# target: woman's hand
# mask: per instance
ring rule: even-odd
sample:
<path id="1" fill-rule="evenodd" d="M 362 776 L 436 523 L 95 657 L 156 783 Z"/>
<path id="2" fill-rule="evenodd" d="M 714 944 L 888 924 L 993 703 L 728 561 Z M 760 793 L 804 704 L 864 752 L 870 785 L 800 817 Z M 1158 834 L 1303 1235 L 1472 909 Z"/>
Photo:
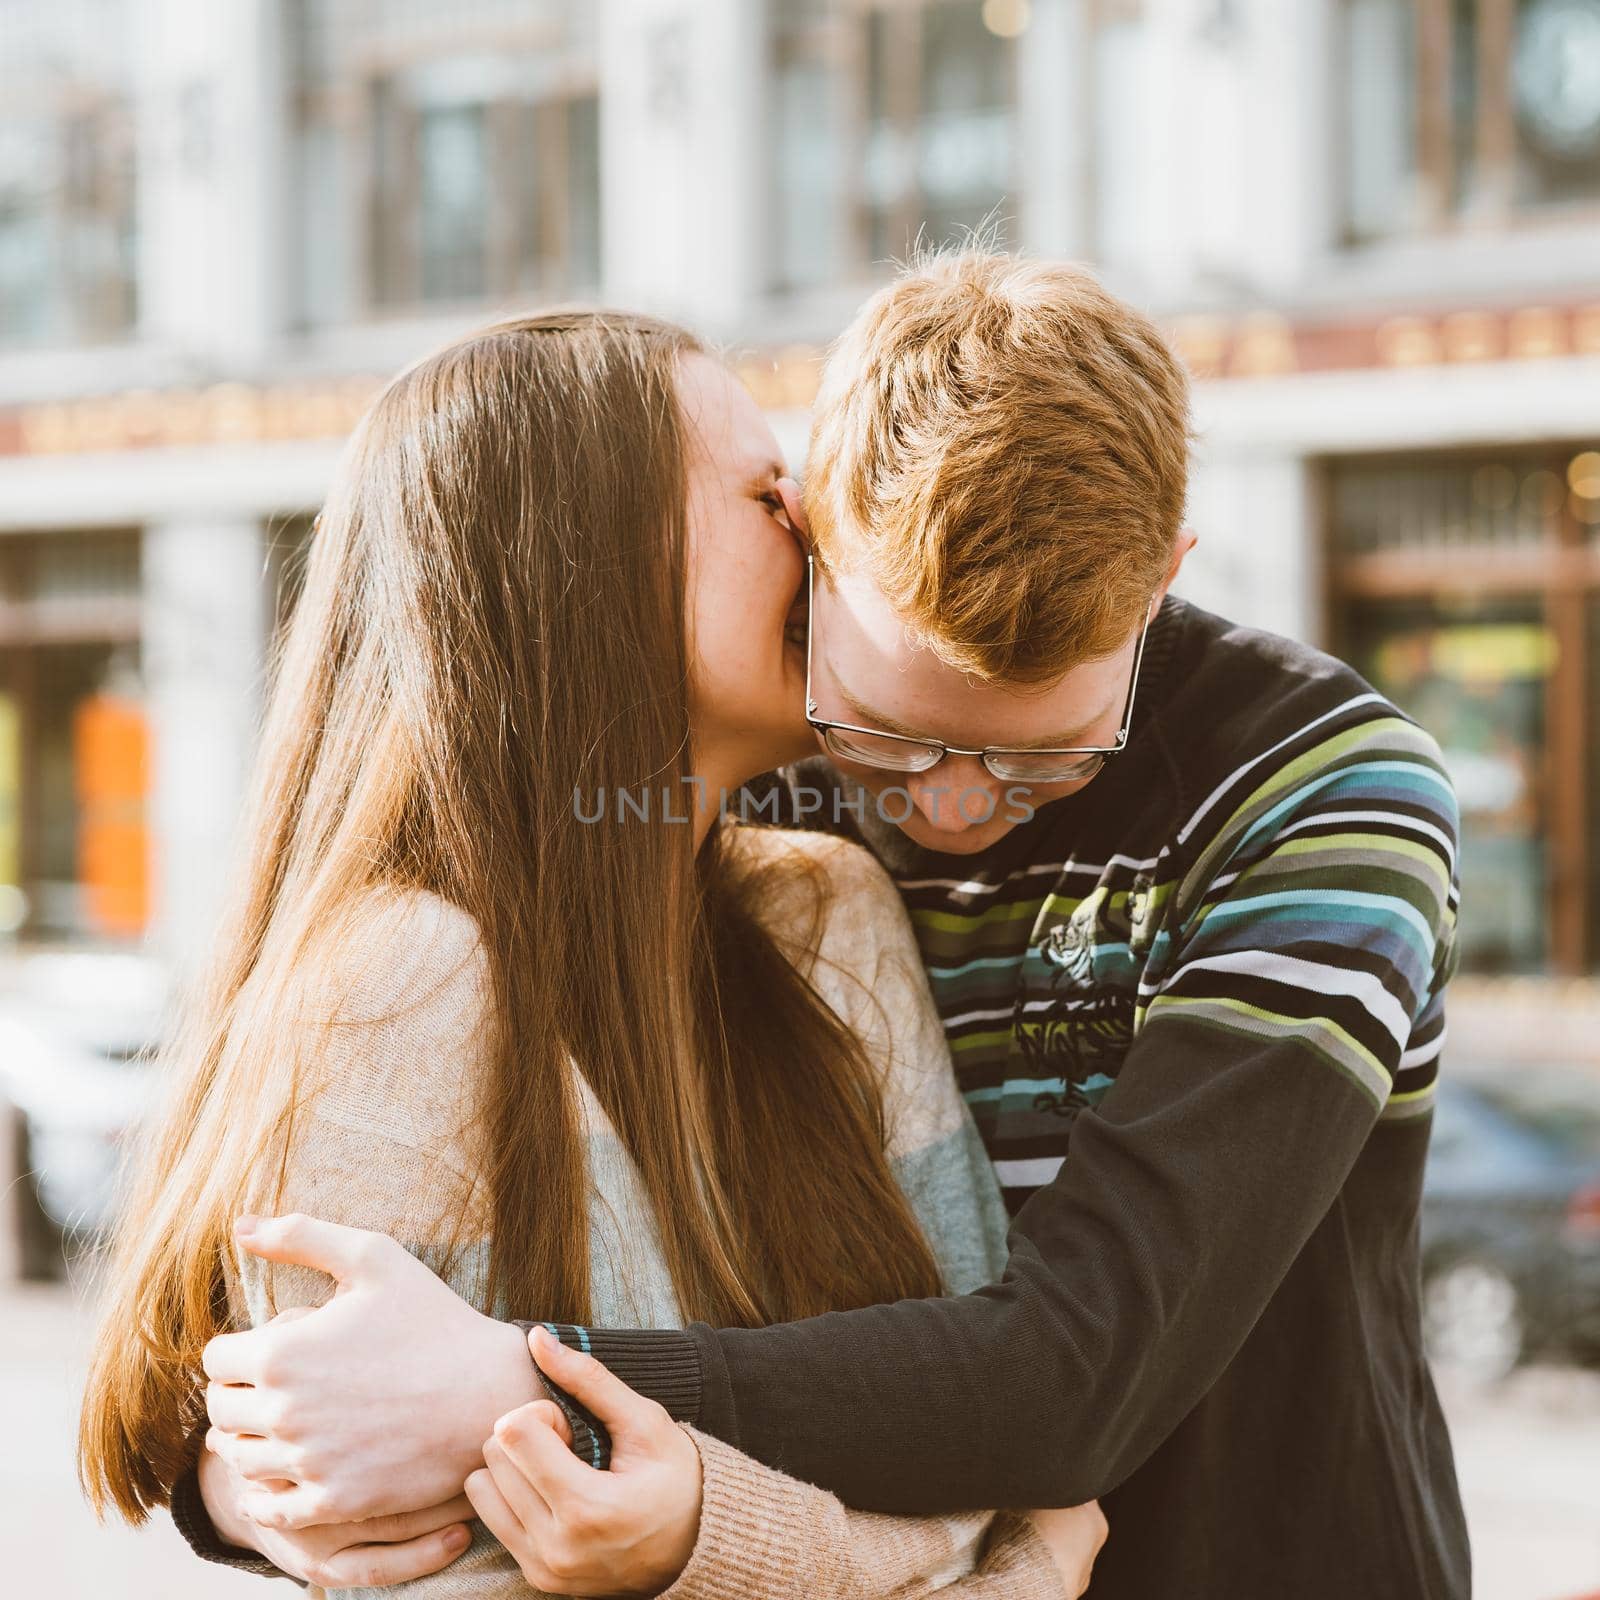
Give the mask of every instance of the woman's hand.
<path id="1" fill-rule="evenodd" d="M 1108 1535 L 1108 1523 L 1097 1501 L 1092 1501 L 1076 1507 L 1029 1512 L 1029 1518 L 1046 1544 L 1060 1572 L 1070 1600 L 1075 1600 L 1087 1591 L 1094 1562 Z"/>
<path id="2" fill-rule="evenodd" d="M 254 1524 L 242 1508 L 245 1485 L 226 1461 L 208 1449 L 202 1453 L 198 1468 L 202 1498 L 219 1536 L 230 1545 L 254 1551 L 291 1576 L 329 1590 L 357 1587 L 379 1587 L 421 1578 L 446 1568 L 469 1547 L 471 1533 L 465 1523 L 474 1513 L 464 1494 L 430 1509 L 365 1521 L 312 1527 L 297 1531 L 279 1531 Z"/>
<path id="3" fill-rule="evenodd" d="M 653 1595 L 670 1586 L 686 1565 L 697 1539 L 702 1487 L 699 1454 L 692 1440 L 657 1403 L 642 1398 L 594 1359 L 566 1348 L 544 1329 L 534 1329 L 528 1342 L 543 1373 L 584 1405 L 607 1427 L 613 1447 L 610 1471 L 595 1471 L 572 1454 L 567 1420 L 553 1401 L 537 1401 L 502 1416 L 484 1447 L 485 1467 L 466 1479 L 466 1494 L 478 1516 L 510 1551 L 530 1585 L 553 1594 L 585 1596 L 625 1594 Z"/>

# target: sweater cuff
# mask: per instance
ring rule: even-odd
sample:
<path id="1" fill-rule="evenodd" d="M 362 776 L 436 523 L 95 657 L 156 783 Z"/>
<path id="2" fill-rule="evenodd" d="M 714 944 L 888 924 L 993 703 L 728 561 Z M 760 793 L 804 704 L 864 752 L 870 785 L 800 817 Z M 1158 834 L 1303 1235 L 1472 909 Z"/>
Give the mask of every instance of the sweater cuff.
<path id="1" fill-rule="evenodd" d="M 206 1561 L 266 1577 L 282 1577 L 299 1582 L 256 1552 L 231 1545 L 222 1540 L 205 1506 L 199 1482 L 198 1465 L 192 1465 L 174 1484 L 170 1502 L 170 1513 L 173 1524 L 195 1555 Z"/>
<path id="2" fill-rule="evenodd" d="M 592 1356 L 635 1391 L 661 1404 L 676 1421 L 696 1422 L 701 1402 L 700 1354 L 694 1339 L 679 1330 L 585 1328 L 576 1325 L 519 1321 L 515 1324 L 526 1332 L 537 1326 L 543 1326 L 567 1346 Z M 612 1443 L 603 1424 L 582 1404 L 541 1374 L 542 1380 L 573 1430 L 573 1451 L 596 1470 L 609 1470 Z"/>
<path id="3" fill-rule="evenodd" d="M 802 1600 L 831 1591 L 817 1567 L 822 1530 L 812 1525 L 810 1514 L 821 1493 L 765 1468 L 721 1441 L 685 1427 L 700 1454 L 702 1473 L 702 1501 L 699 1527 L 691 1557 L 676 1581 L 660 1595 L 659 1600 Z"/>

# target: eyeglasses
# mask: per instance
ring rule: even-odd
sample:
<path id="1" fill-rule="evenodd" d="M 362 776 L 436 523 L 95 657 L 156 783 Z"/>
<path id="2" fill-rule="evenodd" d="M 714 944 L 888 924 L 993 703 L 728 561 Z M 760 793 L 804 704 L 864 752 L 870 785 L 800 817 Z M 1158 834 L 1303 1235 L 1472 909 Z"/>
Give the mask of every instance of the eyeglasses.
<path id="1" fill-rule="evenodd" d="M 1083 781 L 1099 773 L 1108 757 L 1124 750 L 1130 733 L 1132 712 L 1148 629 L 1157 602 L 1151 600 L 1141 629 L 1126 699 L 1114 745 L 1054 748 L 985 747 L 981 749 L 961 749 L 937 741 L 834 721 L 817 716 L 812 689 L 812 651 L 815 609 L 815 562 L 808 556 L 808 596 L 806 686 L 807 723 L 819 733 L 828 752 L 843 761 L 901 773 L 925 773 L 950 756 L 978 757 L 991 775 L 1002 781 L 1040 784 Z"/>

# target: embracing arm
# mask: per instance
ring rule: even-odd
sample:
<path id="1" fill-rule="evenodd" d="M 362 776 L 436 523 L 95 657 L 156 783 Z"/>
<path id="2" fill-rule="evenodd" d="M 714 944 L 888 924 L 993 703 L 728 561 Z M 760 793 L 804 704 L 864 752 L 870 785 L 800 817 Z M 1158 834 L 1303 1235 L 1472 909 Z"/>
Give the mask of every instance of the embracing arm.
<path id="1" fill-rule="evenodd" d="M 1173 915 L 1180 944 L 1110 1093 L 1076 1120 L 1062 1171 L 1016 1217 L 1005 1276 L 970 1296 L 862 1309 L 763 1330 L 581 1331 L 586 1347 L 631 1384 L 649 1394 L 661 1372 L 676 1416 L 861 1507 L 898 1512 L 1091 1500 L 1123 1481 L 1166 1438 L 1227 1367 L 1340 1189 L 1386 1103 L 1402 1053 L 1436 1050 L 1443 1020 L 1437 996 L 1450 957 L 1455 806 L 1432 741 L 1392 716 L 1341 736 L 1334 751 L 1269 775 L 1193 862 Z"/>
<path id="2" fill-rule="evenodd" d="M 1105 1531 L 1105 1521 L 1095 1506 L 1042 1514 L 1041 1521 L 1016 1513 L 947 1517 L 900 1517 L 852 1510 L 835 1496 L 761 1465 L 718 1439 L 689 1429 L 701 1458 L 704 1487 L 700 1531 L 689 1564 L 661 1600 L 901 1600 L 938 1592 L 977 1600 L 1072 1600 L 1082 1592 Z M 940 1580 L 959 1554 L 981 1536 L 976 1567 L 949 1583 Z"/>

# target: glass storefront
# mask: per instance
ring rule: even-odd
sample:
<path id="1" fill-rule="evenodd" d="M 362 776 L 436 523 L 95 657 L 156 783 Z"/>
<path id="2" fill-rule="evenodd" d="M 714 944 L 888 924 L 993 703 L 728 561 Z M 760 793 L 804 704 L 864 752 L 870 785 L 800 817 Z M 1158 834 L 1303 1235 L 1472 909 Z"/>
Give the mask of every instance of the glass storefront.
<path id="1" fill-rule="evenodd" d="M 140 679 L 140 584 L 138 535 L 130 530 L 7 537 L 0 541 L 0 934 L 46 939 L 127 940 L 143 933 L 149 912 L 147 808 L 149 777 L 148 733 Z"/>
<path id="2" fill-rule="evenodd" d="M 1600 808 L 1600 453 L 1579 446 L 1475 457 L 1340 462 L 1330 468 L 1331 591 L 1335 649 L 1438 739 L 1458 791 L 1462 812 L 1463 970 L 1481 973 L 1583 973 L 1600 966 L 1600 853 L 1590 843 Z"/>

